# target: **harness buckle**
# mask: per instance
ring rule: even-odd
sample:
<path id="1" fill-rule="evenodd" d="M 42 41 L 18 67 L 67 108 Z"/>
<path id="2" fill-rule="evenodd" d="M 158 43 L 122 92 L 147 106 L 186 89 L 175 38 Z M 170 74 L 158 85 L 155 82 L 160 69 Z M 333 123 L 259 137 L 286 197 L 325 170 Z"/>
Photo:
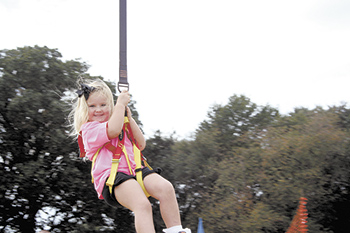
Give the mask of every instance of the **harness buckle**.
<path id="1" fill-rule="evenodd" d="M 120 159 L 112 159 L 112 164 L 114 163 L 118 163 L 117 164 L 120 162 Z"/>
<path id="2" fill-rule="evenodd" d="M 136 170 L 135 168 L 135 173 L 142 171 L 142 168 L 137 168 Z"/>
<path id="3" fill-rule="evenodd" d="M 125 70 L 120 70 L 120 74 L 119 81 L 117 87 L 117 88 L 120 93 L 124 90 L 130 91 L 129 90 L 129 84 L 127 80 L 127 71 Z"/>

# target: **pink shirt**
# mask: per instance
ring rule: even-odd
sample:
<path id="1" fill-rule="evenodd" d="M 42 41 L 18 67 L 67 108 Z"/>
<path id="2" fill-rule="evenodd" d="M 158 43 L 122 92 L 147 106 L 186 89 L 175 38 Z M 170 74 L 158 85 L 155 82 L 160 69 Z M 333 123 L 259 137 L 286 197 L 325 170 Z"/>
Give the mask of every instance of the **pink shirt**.
<path id="1" fill-rule="evenodd" d="M 107 142 L 111 141 L 112 145 L 117 146 L 119 140 L 118 137 L 111 140 L 108 138 L 107 131 L 107 122 L 102 123 L 96 121 L 85 123 L 82 127 L 82 135 L 84 146 L 87 158 L 92 161 L 93 157 L 97 150 L 101 147 Z M 112 163 L 113 153 L 104 147 L 100 151 L 95 162 L 94 169 L 93 167 L 92 172 L 94 179 L 94 186 L 98 194 L 98 199 L 103 199 L 102 192 L 104 186 L 107 178 L 109 177 Z M 126 133 L 124 132 L 125 139 L 124 144 L 129 158 L 130 164 L 134 173 L 136 166 L 134 158 L 133 147 L 131 141 L 127 137 Z M 123 152 L 118 167 L 118 172 L 122 172 L 130 175 L 129 168 Z"/>

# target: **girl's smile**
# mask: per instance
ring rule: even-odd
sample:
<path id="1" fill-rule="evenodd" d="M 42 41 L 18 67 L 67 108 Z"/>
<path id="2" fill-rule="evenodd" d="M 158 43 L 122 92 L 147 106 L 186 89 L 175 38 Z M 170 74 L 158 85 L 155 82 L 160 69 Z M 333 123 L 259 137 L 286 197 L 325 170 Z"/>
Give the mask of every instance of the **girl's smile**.
<path id="1" fill-rule="evenodd" d="M 98 93 L 91 93 L 87 101 L 88 107 L 88 115 L 89 121 L 96 121 L 103 122 L 108 121 L 108 120 L 110 116 L 109 107 L 107 103 L 107 99 L 105 96 Z"/>

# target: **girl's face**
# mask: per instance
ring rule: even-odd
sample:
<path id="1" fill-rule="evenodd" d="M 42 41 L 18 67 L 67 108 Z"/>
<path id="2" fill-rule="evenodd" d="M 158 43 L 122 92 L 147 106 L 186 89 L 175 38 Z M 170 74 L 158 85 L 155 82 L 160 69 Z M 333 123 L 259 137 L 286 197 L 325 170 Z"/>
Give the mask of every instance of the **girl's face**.
<path id="1" fill-rule="evenodd" d="M 87 101 L 88 109 L 88 115 L 89 121 L 95 121 L 104 122 L 108 121 L 108 120 L 110 116 L 109 108 L 107 98 L 99 93 L 91 93 Z"/>

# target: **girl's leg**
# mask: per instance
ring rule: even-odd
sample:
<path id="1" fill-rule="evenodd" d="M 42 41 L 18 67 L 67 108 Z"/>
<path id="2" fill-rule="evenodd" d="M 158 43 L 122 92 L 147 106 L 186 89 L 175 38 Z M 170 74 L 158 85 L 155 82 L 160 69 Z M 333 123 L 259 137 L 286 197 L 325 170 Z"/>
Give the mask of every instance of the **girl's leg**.
<path id="1" fill-rule="evenodd" d="M 155 173 L 152 173 L 144 178 L 144 184 L 147 191 L 151 196 L 157 199 L 160 203 L 160 208 L 163 220 L 167 228 L 175 226 L 181 225 L 179 209 L 174 188 L 170 182 L 159 175 Z"/>
<path id="2" fill-rule="evenodd" d="M 135 227 L 137 233 L 153 233 L 155 232 L 153 220 L 152 209 L 151 205 L 148 199 L 145 195 L 142 189 L 135 179 L 130 179 L 115 187 L 115 196 L 119 203 L 130 210 L 134 212 L 135 216 Z"/>

